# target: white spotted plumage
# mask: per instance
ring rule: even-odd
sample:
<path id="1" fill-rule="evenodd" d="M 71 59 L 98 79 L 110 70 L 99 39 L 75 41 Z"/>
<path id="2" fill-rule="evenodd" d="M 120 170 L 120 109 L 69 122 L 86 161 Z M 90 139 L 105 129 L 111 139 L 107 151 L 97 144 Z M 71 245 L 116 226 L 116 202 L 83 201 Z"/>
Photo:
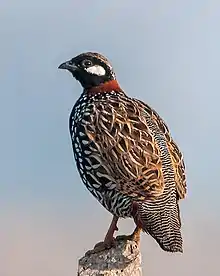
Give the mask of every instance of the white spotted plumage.
<path id="1" fill-rule="evenodd" d="M 116 217 L 133 217 L 137 227 L 148 233 L 156 240 L 163 250 L 173 252 L 182 252 L 181 222 L 178 202 L 185 197 L 186 189 L 185 167 L 181 152 L 173 140 L 165 123 L 153 109 L 141 101 L 128 97 L 119 86 L 112 68 L 106 58 L 99 54 L 90 52 L 82 54 L 63 64 L 59 68 L 68 69 L 83 87 L 84 91 L 72 110 L 69 123 L 74 155 L 78 169 L 84 184 L 103 206 Z"/>

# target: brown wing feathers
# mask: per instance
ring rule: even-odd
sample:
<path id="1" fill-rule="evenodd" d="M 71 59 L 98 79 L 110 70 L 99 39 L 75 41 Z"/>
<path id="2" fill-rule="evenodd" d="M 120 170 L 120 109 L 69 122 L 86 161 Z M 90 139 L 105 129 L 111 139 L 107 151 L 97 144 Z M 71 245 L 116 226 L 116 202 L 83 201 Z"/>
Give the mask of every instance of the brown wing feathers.
<path id="1" fill-rule="evenodd" d="M 137 103 L 133 103 L 127 99 L 123 102 L 111 99 L 108 104 L 100 102 L 96 105 L 97 108 L 91 124 L 95 126 L 93 135 L 94 141 L 102 150 L 101 152 L 103 161 L 103 165 L 107 166 L 111 172 L 111 174 L 117 184 L 116 188 L 120 190 L 121 193 L 127 194 L 139 200 L 143 200 L 149 198 L 154 198 L 158 196 L 163 192 L 164 186 L 163 174 L 162 174 L 160 154 L 159 149 L 143 115 L 141 115 L 141 110 Z M 91 133 L 87 134 L 91 136 Z"/>

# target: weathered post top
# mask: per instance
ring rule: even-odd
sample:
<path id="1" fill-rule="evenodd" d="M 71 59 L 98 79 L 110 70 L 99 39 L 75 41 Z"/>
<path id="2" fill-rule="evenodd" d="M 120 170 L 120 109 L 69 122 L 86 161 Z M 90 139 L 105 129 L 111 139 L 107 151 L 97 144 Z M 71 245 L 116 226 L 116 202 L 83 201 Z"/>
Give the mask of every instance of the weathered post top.
<path id="1" fill-rule="evenodd" d="M 94 254 L 88 255 L 87 254 L 79 260 L 78 271 L 78 276 L 138 276 L 142 276 L 141 261 L 141 256 L 140 249 L 137 243 L 134 241 L 126 240 L 128 241 L 117 241 L 115 246 L 110 249 L 103 251 Z"/>

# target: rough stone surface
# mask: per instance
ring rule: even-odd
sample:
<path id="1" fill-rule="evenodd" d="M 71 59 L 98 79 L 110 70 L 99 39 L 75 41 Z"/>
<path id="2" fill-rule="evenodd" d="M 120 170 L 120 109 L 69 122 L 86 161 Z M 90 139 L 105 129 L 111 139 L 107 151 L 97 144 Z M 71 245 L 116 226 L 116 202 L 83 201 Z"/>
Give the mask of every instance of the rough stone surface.
<path id="1" fill-rule="evenodd" d="M 97 253 L 82 257 L 79 261 L 78 270 L 78 276 L 122 276 L 142 276 L 141 261 L 141 256 L 139 246 L 133 241 L 117 241 L 115 246 L 113 248 Z"/>

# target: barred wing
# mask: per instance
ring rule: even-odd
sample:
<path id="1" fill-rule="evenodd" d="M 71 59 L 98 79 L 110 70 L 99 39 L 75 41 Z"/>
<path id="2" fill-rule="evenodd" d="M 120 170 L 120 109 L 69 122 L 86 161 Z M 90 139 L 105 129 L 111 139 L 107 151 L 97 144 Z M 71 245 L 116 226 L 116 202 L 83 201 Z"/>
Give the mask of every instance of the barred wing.
<path id="1" fill-rule="evenodd" d="M 168 147 L 172 161 L 173 166 L 175 173 L 175 179 L 177 192 L 180 199 L 184 199 L 186 195 L 187 189 L 186 178 L 185 169 L 185 165 L 182 153 L 181 152 L 177 145 L 172 138 L 168 128 L 166 124 L 156 111 L 146 104 L 140 101 L 141 100 L 135 100 L 139 102 L 142 107 L 151 117 L 154 122 L 158 127 L 164 134 L 166 138 Z"/>

